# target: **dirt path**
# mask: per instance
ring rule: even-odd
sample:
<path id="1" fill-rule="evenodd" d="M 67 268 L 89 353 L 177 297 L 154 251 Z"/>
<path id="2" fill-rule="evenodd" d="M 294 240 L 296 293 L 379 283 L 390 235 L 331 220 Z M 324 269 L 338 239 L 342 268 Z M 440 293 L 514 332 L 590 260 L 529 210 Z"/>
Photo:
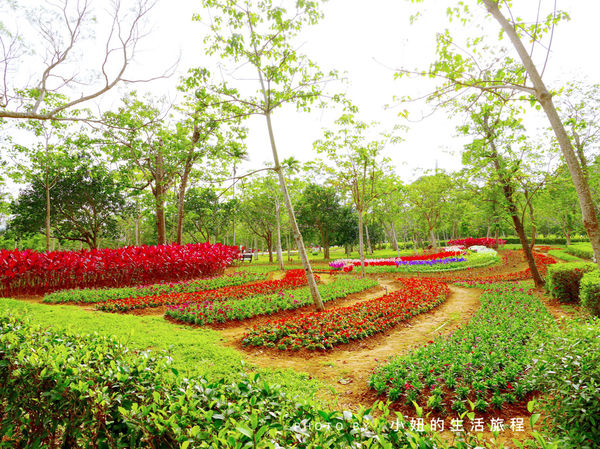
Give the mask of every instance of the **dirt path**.
<path id="1" fill-rule="evenodd" d="M 452 293 L 444 303 L 432 311 L 418 316 L 382 334 L 325 352 L 283 352 L 275 350 L 252 348 L 242 348 L 240 340 L 248 326 L 231 327 L 221 330 L 225 340 L 224 344 L 234 347 L 244 352 L 246 360 L 256 366 L 274 368 L 288 368 L 307 373 L 312 377 L 318 378 L 333 386 L 337 394 L 324 390 L 325 397 L 341 409 L 356 410 L 362 405 L 370 403 L 375 399 L 375 394 L 368 387 L 368 379 L 376 365 L 392 356 L 406 354 L 414 347 L 432 340 L 435 336 L 447 334 L 458 326 L 467 322 L 478 310 L 481 291 L 474 289 L 467 289 L 450 286 Z M 363 301 L 373 296 L 381 296 L 381 292 L 373 292 L 359 299 Z M 392 282 L 381 281 L 388 289 L 397 288 Z"/>

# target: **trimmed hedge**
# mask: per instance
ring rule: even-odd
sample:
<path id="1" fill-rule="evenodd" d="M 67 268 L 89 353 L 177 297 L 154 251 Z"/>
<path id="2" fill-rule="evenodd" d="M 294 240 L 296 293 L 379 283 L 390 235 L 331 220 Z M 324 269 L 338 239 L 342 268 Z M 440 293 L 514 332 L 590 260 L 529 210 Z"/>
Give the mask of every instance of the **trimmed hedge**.
<path id="1" fill-rule="evenodd" d="M 582 260 L 581 258 L 562 250 L 549 250 L 548 254 L 558 259 L 562 260 L 566 262 L 581 262 Z"/>
<path id="2" fill-rule="evenodd" d="M 589 312 L 592 315 L 600 317 L 600 271 L 594 271 L 585 274 L 582 278 L 580 284 L 580 292 L 579 296 L 582 304 Z"/>
<path id="3" fill-rule="evenodd" d="M 593 259 L 593 251 L 589 243 L 581 243 L 567 246 L 566 251 L 571 254 L 584 259 Z"/>
<path id="4" fill-rule="evenodd" d="M 584 274 L 598 269 L 595 264 L 587 262 L 578 262 L 576 263 L 561 263 L 548 266 L 548 272 L 546 282 L 546 287 L 551 296 L 562 302 L 579 302 L 580 282 Z"/>
<path id="5" fill-rule="evenodd" d="M 600 319 L 591 319 L 590 321 L 581 323 L 573 321 L 568 322 L 544 341 L 540 343 L 540 355 L 534 358 L 534 365 L 531 375 L 535 378 L 537 390 L 549 392 L 544 406 L 546 416 L 550 422 L 550 430 L 558 439 L 558 446 L 562 449 L 596 449 L 600 440 Z"/>

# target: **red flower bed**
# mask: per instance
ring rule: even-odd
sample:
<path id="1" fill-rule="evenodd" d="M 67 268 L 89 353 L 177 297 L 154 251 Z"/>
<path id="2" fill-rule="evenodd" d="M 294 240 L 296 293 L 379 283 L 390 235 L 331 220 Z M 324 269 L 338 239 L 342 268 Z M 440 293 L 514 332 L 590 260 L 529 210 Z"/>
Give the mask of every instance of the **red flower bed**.
<path id="1" fill-rule="evenodd" d="M 300 269 L 286 271 L 284 279 L 259 282 L 196 292 L 173 293 L 161 295 L 155 295 L 132 298 L 113 300 L 98 304 L 96 308 L 100 310 L 112 312 L 126 312 L 131 310 L 177 304 L 210 301 L 216 301 L 228 299 L 240 299 L 244 297 L 255 295 L 272 293 L 281 290 L 291 289 L 306 285 L 307 282 L 304 270 Z"/>
<path id="2" fill-rule="evenodd" d="M 461 256 L 465 254 L 465 251 L 443 251 L 441 252 L 432 254 L 409 256 L 404 256 L 399 258 L 379 259 L 365 259 L 365 266 L 396 266 L 398 260 L 403 261 L 422 261 L 429 260 L 444 259 Z M 358 260 L 354 260 L 348 261 L 346 266 L 352 266 L 359 267 L 362 261 Z"/>
<path id="3" fill-rule="evenodd" d="M 432 254 L 424 255 L 409 256 L 401 257 L 400 260 L 405 261 L 428 260 L 442 259 L 461 256 L 465 254 L 465 251 L 444 251 Z"/>
<path id="4" fill-rule="evenodd" d="M 443 302 L 451 292 L 446 284 L 432 279 L 398 279 L 406 288 L 375 299 L 358 303 L 352 306 L 329 310 L 324 312 L 315 312 L 278 320 L 269 320 L 265 324 L 258 326 L 243 336 L 242 341 L 243 345 L 275 347 L 282 350 L 306 348 L 311 350 L 318 349 L 326 349 L 355 340 L 366 338 L 376 333 L 382 332 L 415 315 L 429 310 Z"/>
<path id="5" fill-rule="evenodd" d="M 454 246 L 463 246 L 467 247 L 476 246 L 485 246 L 489 248 L 496 248 L 499 246 L 503 245 L 507 242 L 501 239 L 487 238 L 467 238 L 461 239 L 450 240 L 447 245 Z"/>
<path id="6" fill-rule="evenodd" d="M 117 249 L 109 249 L 53 252 L 44 253 L 28 250 L 0 250 L 0 296 L 6 296 L 24 294 L 41 294 L 62 289 L 112 287 L 185 280 L 197 277 L 219 274 L 238 257 L 239 248 L 217 244 L 202 243 L 200 244 L 128 247 Z"/>

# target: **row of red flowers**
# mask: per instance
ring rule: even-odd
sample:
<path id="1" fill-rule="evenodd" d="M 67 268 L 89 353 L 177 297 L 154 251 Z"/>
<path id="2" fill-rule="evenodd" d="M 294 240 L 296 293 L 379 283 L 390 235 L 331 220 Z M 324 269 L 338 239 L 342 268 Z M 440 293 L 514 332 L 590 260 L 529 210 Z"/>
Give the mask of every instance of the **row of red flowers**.
<path id="1" fill-rule="evenodd" d="M 172 293 L 160 295 L 154 295 L 132 298 L 113 300 L 98 304 L 96 308 L 100 310 L 112 312 L 126 312 L 131 310 L 186 303 L 198 303 L 206 301 L 219 301 L 227 299 L 240 299 L 249 296 L 272 293 L 281 290 L 291 289 L 303 286 L 307 284 L 305 273 L 303 269 L 287 270 L 284 278 L 279 280 L 271 280 L 195 292 Z"/>
<path id="2" fill-rule="evenodd" d="M 24 294 L 41 294 L 62 289 L 125 286 L 183 280 L 199 277 L 219 274 L 238 257 L 238 247 L 219 244 L 200 243 L 200 244 L 127 247 L 118 249 L 83 250 L 79 251 L 62 251 L 43 253 L 30 250 L 0 250 L 0 296 Z"/>
<path id="3" fill-rule="evenodd" d="M 463 246 L 467 247 L 476 246 L 485 246 L 489 248 L 496 248 L 499 246 L 506 244 L 506 241 L 502 239 L 486 238 L 467 238 L 463 239 L 456 239 L 448 241 L 448 245 L 453 246 Z"/>
<path id="4" fill-rule="evenodd" d="M 365 338 L 377 333 L 382 332 L 413 316 L 431 309 L 443 302 L 451 292 L 446 284 L 432 279 L 402 278 L 398 280 L 405 288 L 375 299 L 357 303 L 352 306 L 305 314 L 277 320 L 270 320 L 263 324 L 256 326 L 242 337 L 243 345 L 275 347 L 282 350 L 306 348 L 310 350 L 321 349 L 330 349 L 338 345 Z"/>

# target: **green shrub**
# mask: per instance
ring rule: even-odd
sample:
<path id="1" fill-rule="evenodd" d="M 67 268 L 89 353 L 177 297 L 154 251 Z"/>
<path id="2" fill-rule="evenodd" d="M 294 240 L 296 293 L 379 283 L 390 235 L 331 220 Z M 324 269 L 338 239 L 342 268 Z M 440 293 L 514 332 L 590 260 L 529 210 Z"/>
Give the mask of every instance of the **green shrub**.
<path id="1" fill-rule="evenodd" d="M 593 259 L 593 251 L 590 243 L 578 243 L 567 246 L 566 251 L 571 254 L 584 259 Z"/>
<path id="2" fill-rule="evenodd" d="M 553 433 L 560 438 L 559 448 L 596 449 L 600 440 L 600 320 L 593 319 L 586 323 L 571 322 L 564 328 L 556 332 L 541 345 L 541 357 L 536 360 L 533 371 L 538 391 L 548 391 L 548 396 L 545 406 L 547 410 L 546 416 L 551 420 Z"/>
<path id="3" fill-rule="evenodd" d="M 233 383 L 218 382 L 210 383 L 203 379 L 180 378 L 165 356 L 153 356 L 151 352 L 132 353 L 111 338 L 63 333 L 30 325 L 4 313 L 0 318 L 0 433 L 2 437 L 0 447 L 20 448 L 81 447 L 110 448 L 227 448 L 260 447 L 337 448 L 366 447 L 463 449 L 479 445 L 478 439 L 471 435 L 465 436 L 465 442 L 449 443 L 442 441 L 435 433 L 403 431 L 394 426 L 396 419 L 407 428 L 399 413 L 395 417 L 383 403 L 374 404 L 378 417 L 372 417 L 370 408 L 356 413 L 321 410 L 308 402 L 301 403 L 285 395 L 279 388 L 264 383 L 256 376 Z"/>
<path id="4" fill-rule="evenodd" d="M 587 273 L 582 277 L 580 285 L 580 297 L 581 303 L 589 312 L 591 314 L 595 316 L 600 316 L 600 271 L 592 271 L 594 272 Z"/>
<path id="5" fill-rule="evenodd" d="M 596 270 L 596 266 L 592 263 L 586 262 L 580 262 L 578 263 L 564 263 L 549 265 L 546 283 L 546 287 L 552 296 L 562 302 L 579 302 L 580 281 L 584 274 L 591 271 Z"/>

